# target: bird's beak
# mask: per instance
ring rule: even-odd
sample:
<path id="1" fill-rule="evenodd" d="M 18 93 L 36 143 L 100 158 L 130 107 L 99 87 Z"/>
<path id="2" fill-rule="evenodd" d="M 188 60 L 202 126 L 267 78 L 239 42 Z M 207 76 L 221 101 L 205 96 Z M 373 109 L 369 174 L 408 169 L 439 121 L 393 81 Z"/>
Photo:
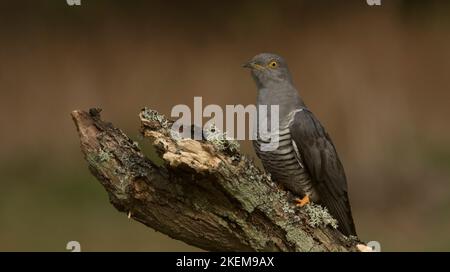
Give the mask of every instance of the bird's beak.
<path id="1" fill-rule="evenodd" d="M 263 68 L 262 66 L 253 61 L 250 61 L 242 65 L 242 67 L 252 69 L 257 69 L 259 70 Z"/>
<path id="2" fill-rule="evenodd" d="M 241 66 L 244 68 L 252 68 L 254 64 L 252 63 L 254 62 L 250 61 L 245 63 Z"/>

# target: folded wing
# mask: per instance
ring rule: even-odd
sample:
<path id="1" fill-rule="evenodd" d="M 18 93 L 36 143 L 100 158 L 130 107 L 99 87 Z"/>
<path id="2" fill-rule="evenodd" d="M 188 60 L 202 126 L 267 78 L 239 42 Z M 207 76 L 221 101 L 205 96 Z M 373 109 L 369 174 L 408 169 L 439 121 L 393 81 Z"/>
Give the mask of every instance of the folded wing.
<path id="1" fill-rule="evenodd" d="M 292 139 L 297 146 L 312 180 L 314 186 L 320 198 L 319 202 L 327 208 L 332 216 L 338 221 L 339 229 L 343 234 L 356 236 L 356 232 L 351 212 L 347 191 L 347 185 L 345 173 L 335 148 L 329 136 L 317 118 L 306 108 L 295 113 L 290 124 L 290 130 Z"/>

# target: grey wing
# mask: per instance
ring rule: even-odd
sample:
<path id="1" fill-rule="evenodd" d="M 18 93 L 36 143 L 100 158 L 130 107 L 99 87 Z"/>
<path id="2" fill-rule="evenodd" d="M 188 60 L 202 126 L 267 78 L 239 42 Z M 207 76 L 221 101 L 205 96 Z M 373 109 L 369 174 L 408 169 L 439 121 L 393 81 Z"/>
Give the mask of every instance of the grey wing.
<path id="1" fill-rule="evenodd" d="M 356 235 L 356 232 L 347 193 L 347 185 L 345 173 L 335 148 L 328 134 L 320 123 L 310 111 L 305 109 L 296 112 L 290 124 L 291 137 L 297 146 L 312 180 L 313 185 L 317 192 L 320 198 L 319 202 L 324 205 L 338 222 L 340 231 L 346 235 Z"/>

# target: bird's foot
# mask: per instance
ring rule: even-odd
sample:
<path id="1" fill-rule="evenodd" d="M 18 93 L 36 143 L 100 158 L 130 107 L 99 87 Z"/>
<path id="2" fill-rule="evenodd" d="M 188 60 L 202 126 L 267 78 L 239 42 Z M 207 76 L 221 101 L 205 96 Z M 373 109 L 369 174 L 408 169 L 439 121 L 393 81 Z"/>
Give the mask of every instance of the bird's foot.
<path id="1" fill-rule="evenodd" d="M 295 199 L 296 205 L 296 206 L 301 207 L 302 207 L 310 203 L 310 200 L 309 195 L 306 195 L 302 198 L 297 198 Z"/>

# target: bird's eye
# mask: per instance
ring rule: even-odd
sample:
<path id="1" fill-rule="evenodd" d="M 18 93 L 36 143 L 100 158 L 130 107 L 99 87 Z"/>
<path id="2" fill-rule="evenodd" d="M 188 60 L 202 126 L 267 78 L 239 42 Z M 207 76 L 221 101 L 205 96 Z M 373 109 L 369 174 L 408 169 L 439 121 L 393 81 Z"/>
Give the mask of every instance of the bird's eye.
<path id="1" fill-rule="evenodd" d="M 271 61 L 269 64 L 269 67 L 274 68 L 276 68 L 278 65 L 279 64 L 275 61 Z"/>

